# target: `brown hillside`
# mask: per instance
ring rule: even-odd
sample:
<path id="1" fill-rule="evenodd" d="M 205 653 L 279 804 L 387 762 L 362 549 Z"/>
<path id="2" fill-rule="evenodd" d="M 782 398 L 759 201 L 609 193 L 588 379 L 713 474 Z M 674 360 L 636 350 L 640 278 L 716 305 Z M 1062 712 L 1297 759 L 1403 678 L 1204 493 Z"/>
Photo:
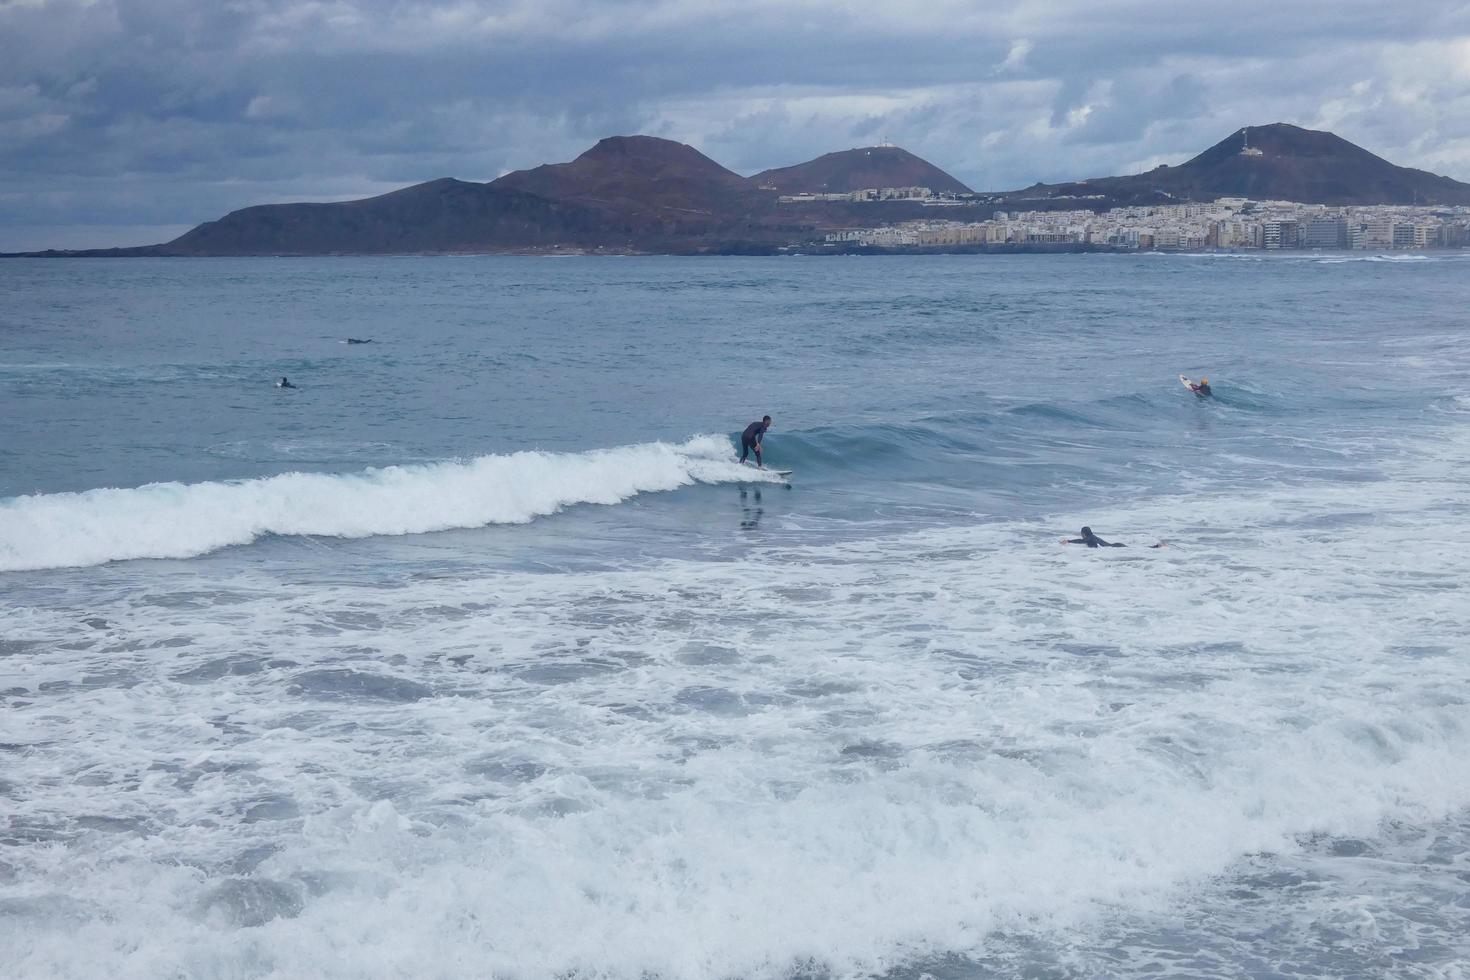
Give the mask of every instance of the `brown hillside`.
<path id="1" fill-rule="evenodd" d="M 869 147 L 829 153 L 802 164 L 764 171 L 750 178 L 757 186 L 774 188 L 783 193 L 843 193 L 870 188 L 922 186 L 938 192 L 969 193 L 969 188 L 947 173 L 908 151 L 898 147 Z"/>
<path id="2" fill-rule="evenodd" d="M 1334 134 L 1280 123 L 1241 129 L 1178 167 L 1161 166 L 1148 173 L 1032 187 L 1009 196 L 1023 199 L 1084 197 L 1104 194 L 1113 204 L 1172 199 L 1207 201 L 1223 196 L 1333 205 L 1412 204 L 1470 204 L 1470 185 L 1420 170 L 1397 166 Z"/>

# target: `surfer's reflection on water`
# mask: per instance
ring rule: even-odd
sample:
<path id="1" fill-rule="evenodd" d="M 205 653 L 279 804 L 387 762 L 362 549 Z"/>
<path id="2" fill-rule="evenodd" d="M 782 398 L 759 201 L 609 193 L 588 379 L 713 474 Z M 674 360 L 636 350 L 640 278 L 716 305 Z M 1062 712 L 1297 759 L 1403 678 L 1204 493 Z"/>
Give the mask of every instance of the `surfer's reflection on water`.
<path id="1" fill-rule="evenodd" d="M 742 505 L 742 519 L 739 526 L 744 530 L 752 530 L 758 527 L 763 513 L 761 490 L 757 488 L 749 490 L 741 486 L 739 493 Z"/>

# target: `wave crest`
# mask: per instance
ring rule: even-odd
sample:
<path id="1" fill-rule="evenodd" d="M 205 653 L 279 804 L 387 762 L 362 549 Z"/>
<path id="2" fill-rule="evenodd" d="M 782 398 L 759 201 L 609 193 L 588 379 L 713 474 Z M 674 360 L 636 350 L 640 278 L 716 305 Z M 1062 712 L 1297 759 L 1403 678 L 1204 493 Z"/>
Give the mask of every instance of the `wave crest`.
<path id="1" fill-rule="evenodd" d="M 342 474 L 293 472 L 265 478 L 191 484 L 171 483 L 23 496 L 0 501 L 0 572 L 87 566 L 125 559 L 193 557 L 272 534 L 354 538 L 421 533 L 494 524 L 524 523 L 579 503 L 613 505 L 641 493 L 665 491 L 692 484 L 778 479 L 736 463 L 727 438 L 704 434 L 681 444 L 650 443 L 576 453 L 523 452 L 432 464 L 382 467 Z"/>

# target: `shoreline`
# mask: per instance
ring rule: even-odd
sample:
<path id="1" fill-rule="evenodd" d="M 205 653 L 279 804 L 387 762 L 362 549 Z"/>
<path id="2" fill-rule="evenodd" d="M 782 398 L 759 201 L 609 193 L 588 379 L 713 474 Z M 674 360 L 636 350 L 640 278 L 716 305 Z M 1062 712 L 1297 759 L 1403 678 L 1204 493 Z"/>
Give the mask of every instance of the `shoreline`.
<path id="1" fill-rule="evenodd" d="M 459 257 L 493 256 L 549 258 L 648 257 L 787 257 L 956 255 L 1083 254 L 1141 255 L 1339 256 L 1392 254 L 1407 256 L 1470 253 L 1470 246 L 1404 249 L 1273 249 L 1251 248 L 1172 249 L 1140 249 L 1081 243 L 1049 244 L 961 244 L 941 246 L 887 246 L 815 242 L 801 245 L 732 244 L 718 247 L 671 250 L 656 250 L 571 247 L 563 248 L 356 252 L 274 252 L 195 254 L 164 251 L 158 246 L 77 250 L 48 250 L 29 252 L 0 252 L 0 259 L 221 259 L 266 258 L 289 259 L 322 258 Z"/>

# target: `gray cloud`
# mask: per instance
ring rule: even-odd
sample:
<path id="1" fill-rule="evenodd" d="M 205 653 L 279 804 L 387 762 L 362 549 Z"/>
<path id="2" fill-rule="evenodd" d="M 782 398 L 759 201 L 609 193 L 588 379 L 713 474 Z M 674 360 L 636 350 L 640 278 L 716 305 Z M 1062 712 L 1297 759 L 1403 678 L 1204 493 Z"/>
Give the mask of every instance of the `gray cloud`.
<path id="1" fill-rule="evenodd" d="M 994 3 L 930 0 L 921 5 L 829 0 L 235 0 L 0 0 L 0 248 L 88 244 L 116 244 L 123 226 L 186 226 L 256 202 L 353 197 L 443 175 L 489 180 L 503 171 L 571 157 L 601 136 L 639 131 L 687 141 L 745 174 L 885 137 L 926 157 L 974 186 L 997 189 L 1179 162 L 1242 125 L 1284 120 L 1333 130 L 1395 161 L 1470 179 L 1470 3 L 1341 0 L 1330 6 L 1246 0 L 1186 10 L 1167 0 L 1014 0 Z"/>

